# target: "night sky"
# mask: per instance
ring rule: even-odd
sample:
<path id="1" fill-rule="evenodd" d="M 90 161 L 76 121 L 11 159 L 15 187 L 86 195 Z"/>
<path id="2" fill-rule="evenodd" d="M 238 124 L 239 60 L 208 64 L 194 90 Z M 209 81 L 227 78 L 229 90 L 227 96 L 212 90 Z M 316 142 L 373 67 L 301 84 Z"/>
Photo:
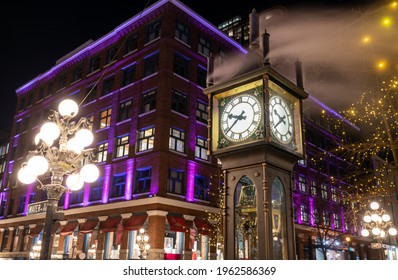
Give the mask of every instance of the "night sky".
<path id="1" fill-rule="evenodd" d="M 15 90 L 55 65 L 55 61 L 81 45 L 90 39 L 96 40 L 156 1 L 110 1 L 106 2 L 87 0 L 50 1 L 36 1 L 20 0 L 6 4 L 11 7 L 4 11 L 1 19 L 2 33 L 1 51 L 2 55 L 0 92 L 3 100 L 0 104 L 0 130 L 11 130 L 13 113 L 15 112 L 16 100 Z M 217 1 L 218 6 L 226 5 L 222 8 L 213 8 L 215 1 L 203 0 L 184 0 L 183 3 L 215 25 L 238 14 L 248 14 L 254 7 L 257 12 L 280 5 L 293 9 L 303 5 L 304 1 L 249 0 L 239 1 Z M 328 7 L 346 8 L 359 7 L 364 1 L 355 1 L 332 0 L 328 1 L 314 1 L 318 7 Z M 306 6 L 314 6 L 310 1 L 305 1 Z"/>

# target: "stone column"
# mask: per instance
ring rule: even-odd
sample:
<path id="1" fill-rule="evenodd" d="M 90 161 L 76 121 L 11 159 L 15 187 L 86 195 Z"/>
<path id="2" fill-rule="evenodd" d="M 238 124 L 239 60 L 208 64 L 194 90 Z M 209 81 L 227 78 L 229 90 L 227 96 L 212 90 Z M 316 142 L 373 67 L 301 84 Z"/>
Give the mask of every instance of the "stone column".
<path id="1" fill-rule="evenodd" d="M 209 259 L 212 260 L 217 260 L 217 234 L 215 230 L 213 230 L 210 232 L 209 239 Z M 209 219 L 209 221 L 213 228 L 217 227 L 217 223 L 215 220 L 211 219 Z"/>
<path id="2" fill-rule="evenodd" d="M 122 242 L 119 254 L 119 259 L 122 260 L 126 260 L 128 255 L 128 243 L 129 231 L 123 230 L 122 241 Z M 122 225 L 124 220 L 129 218 L 131 217 L 131 213 L 125 213 L 121 214 L 122 218 Z"/>
<path id="3" fill-rule="evenodd" d="M 187 215 L 183 215 L 184 219 L 186 220 L 187 228 L 185 231 L 184 236 L 184 247 L 182 255 L 182 260 L 192 260 L 192 249 L 190 245 L 191 237 L 191 229 L 195 228 L 194 227 L 193 225 L 195 217 L 196 216 Z"/>
<path id="4" fill-rule="evenodd" d="M 148 232 L 150 248 L 149 250 L 147 260 L 164 260 L 164 240 L 165 228 L 166 216 L 168 212 L 164 211 L 156 210 L 151 211 L 147 211 L 148 215 Z"/>
<path id="5" fill-rule="evenodd" d="M 18 240 L 16 246 L 15 251 L 22 252 L 23 250 L 23 246 L 25 238 L 24 233 L 24 226 L 18 226 L 19 232 Z"/>
<path id="6" fill-rule="evenodd" d="M 76 251 L 76 259 L 80 259 L 79 255 L 82 253 L 85 253 L 86 255 L 84 258 L 85 260 L 87 257 L 87 253 L 88 252 L 83 252 L 84 241 L 85 235 L 83 234 L 79 234 L 79 232 L 77 236 Z M 78 219 L 78 226 L 80 229 L 80 225 L 84 224 L 85 223 L 87 219 Z"/>
<path id="7" fill-rule="evenodd" d="M 104 259 L 104 251 L 105 235 L 106 233 L 100 231 L 100 229 L 99 228 L 98 234 L 98 238 L 96 254 L 96 258 L 97 260 L 101 260 Z M 100 216 L 99 218 L 98 216 L 99 222 L 104 221 L 109 217 L 106 216 Z"/>
<path id="8" fill-rule="evenodd" d="M 10 252 L 12 251 L 12 247 L 14 238 L 13 237 L 14 231 L 14 227 L 9 227 L 8 230 L 9 228 L 8 238 L 8 242 L 9 243 L 5 244 L 7 249 L 9 249 L 6 251 Z"/>
<path id="9" fill-rule="evenodd" d="M 2 243 L 3 241 L 4 233 L 5 229 L 4 228 L 0 228 L 0 249 L 3 245 Z"/>

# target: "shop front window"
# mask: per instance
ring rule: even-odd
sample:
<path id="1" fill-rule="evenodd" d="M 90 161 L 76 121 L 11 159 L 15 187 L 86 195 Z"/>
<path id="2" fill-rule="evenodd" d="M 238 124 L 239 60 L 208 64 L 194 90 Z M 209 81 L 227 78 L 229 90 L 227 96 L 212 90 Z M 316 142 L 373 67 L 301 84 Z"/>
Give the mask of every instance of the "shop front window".
<path id="1" fill-rule="evenodd" d="M 271 195 L 272 218 L 273 250 L 273 259 L 278 260 L 283 260 L 288 259 L 287 246 L 286 213 L 285 194 L 281 180 L 277 177 L 273 182 L 272 186 Z"/>

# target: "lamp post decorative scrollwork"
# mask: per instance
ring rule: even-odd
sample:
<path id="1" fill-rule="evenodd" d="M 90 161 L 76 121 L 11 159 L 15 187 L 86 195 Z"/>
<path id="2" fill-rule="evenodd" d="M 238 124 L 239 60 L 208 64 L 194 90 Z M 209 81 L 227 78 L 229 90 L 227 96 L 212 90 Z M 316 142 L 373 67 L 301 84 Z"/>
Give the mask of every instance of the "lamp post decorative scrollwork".
<path id="1" fill-rule="evenodd" d="M 380 208 L 379 204 L 376 202 L 372 202 L 370 205 L 371 210 L 367 210 L 364 215 L 362 224 L 363 228 L 361 232 L 362 236 L 366 237 L 370 235 L 380 244 L 379 248 L 382 249 L 382 243 L 389 235 L 394 236 L 397 234 L 397 230 L 394 226 L 389 215 L 386 210 Z"/>
<path id="2" fill-rule="evenodd" d="M 46 191 L 48 199 L 44 229 L 42 249 L 40 255 L 40 259 L 51 259 L 51 252 L 53 228 L 57 220 L 63 219 L 63 213 L 58 211 L 58 201 L 65 192 L 69 192 L 76 191 L 82 188 L 85 182 L 90 183 L 94 182 L 99 176 L 99 170 L 94 164 L 96 160 L 93 148 L 85 148 L 93 143 L 93 135 L 91 131 L 91 122 L 86 118 L 82 118 L 77 122 L 73 120 L 78 111 L 78 105 L 73 100 L 67 99 L 59 104 L 58 111 L 53 110 L 35 138 L 36 150 L 30 151 L 27 157 L 27 162 L 22 163 L 22 167 L 18 173 L 18 179 L 25 184 L 30 184 L 37 181 L 39 184 L 37 188 Z M 45 180 L 41 181 L 38 177 L 44 175 Z M 65 175 L 66 177 L 66 186 L 63 185 Z M 48 183 L 48 175 L 51 175 Z"/>

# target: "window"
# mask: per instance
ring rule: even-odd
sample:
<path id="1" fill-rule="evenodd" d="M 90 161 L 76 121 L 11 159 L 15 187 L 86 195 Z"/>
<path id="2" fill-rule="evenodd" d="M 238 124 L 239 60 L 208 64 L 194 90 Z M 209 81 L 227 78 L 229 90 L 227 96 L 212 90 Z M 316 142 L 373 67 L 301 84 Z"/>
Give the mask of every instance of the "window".
<path id="1" fill-rule="evenodd" d="M 330 226 L 330 213 L 327 211 L 323 211 L 323 224 L 326 226 Z"/>
<path id="2" fill-rule="evenodd" d="M 298 180 L 298 189 L 303 192 L 306 192 L 306 177 L 301 175 L 299 175 Z"/>
<path id="3" fill-rule="evenodd" d="M 20 196 L 17 209 L 17 213 L 19 214 L 24 212 L 25 204 L 26 200 L 26 196 L 25 195 L 21 195 L 23 196 Z"/>
<path id="4" fill-rule="evenodd" d="M 141 98 L 141 108 L 140 113 L 145 113 L 156 109 L 156 91 L 154 90 L 148 92 L 143 94 Z"/>
<path id="5" fill-rule="evenodd" d="M 7 202 L 7 200 L 3 198 L 0 204 L 0 216 L 4 216 L 6 212 Z"/>
<path id="6" fill-rule="evenodd" d="M 134 82 L 136 66 L 136 64 L 132 64 L 134 65 L 129 66 L 121 71 L 123 72 L 122 85 L 123 87 L 130 84 Z"/>
<path id="7" fill-rule="evenodd" d="M 125 187 L 126 181 L 126 174 L 124 173 L 120 173 L 122 174 L 114 174 L 113 179 L 112 185 L 110 193 L 110 198 L 115 198 L 124 196 Z"/>
<path id="8" fill-rule="evenodd" d="M 71 192 L 70 197 L 70 205 L 74 205 L 81 204 L 83 202 L 84 192 L 84 188 L 83 188 L 78 191 L 75 191 Z"/>
<path id="9" fill-rule="evenodd" d="M 322 183 L 321 186 L 321 195 L 323 199 L 327 200 L 328 198 L 328 189 L 327 185 Z"/>
<path id="10" fill-rule="evenodd" d="M 32 192 L 31 194 L 30 192 L 29 200 L 29 204 L 32 203 L 36 202 L 35 201 L 35 199 L 36 193 Z"/>
<path id="11" fill-rule="evenodd" d="M 43 99 L 44 99 L 45 94 L 45 90 L 44 87 L 41 87 L 39 90 L 38 101 L 39 101 Z"/>
<path id="12" fill-rule="evenodd" d="M 185 194 L 184 175 L 184 171 L 182 171 L 175 169 L 169 169 L 168 182 L 167 188 L 167 192 L 173 193 L 176 194 L 183 195 Z"/>
<path id="13" fill-rule="evenodd" d="M 210 41 L 209 41 L 202 37 L 199 38 L 198 48 L 198 52 L 206 57 L 209 57 L 210 55 Z"/>
<path id="14" fill-rule="evenodd" d="M 97 147 L 97 163 L 106 162 L 107 156 L 108 143 L 106 141 L 105 143 L 99 144 Z"/>
<path id="15" fill-rule="evenodd" d="M 91 57 L 89 69 L 89 73 L 91 73 L 99 69 L 100 67 L 100 56 L 97 56 L 92 58 Z"/>
<path id="16" fill-rule="evenodd" d="M 319 226 L 320 218 L 319 220 L 320 216 L 319 218 L 319 212 L 317 208 L 315 208 L 314 210 L 313 217 L 314 215 L 314 220 L 315 224 L 318 224 Z"/>
<path id="17" fill-rule="evenodd" d="M 80 80 L 82 78 L 83 70 L 83 66 L 81 65 L 79 65 L 75 67 L 73 74 L 73 82 Z"/>
<path id="18" fill-rule="evenodd" d="M 190 31 L 189 27 L 177 20 L 175 34 L 175 38 L 185 43 L 185 44 L 190 45 Z"/>
<path id="19" fill-rule="evenodd" d="M 175 90 L 172 90 L 172 102 L 171 109 L 182 114 L 187 115 L 187 96 Z"/>
<path id="20" fill-rule="evenodd" d="M 208 120 L 208 106 L 204 103 L 200 101 L 197 101 L 196 116 L 196 120 L 203 123 L 207 124 Z"/>
<path id="21" fill-rule="evenodd" d="M 51 95 L 53 92 L 53 84 L 51 81 L 48 85 L 47 90 L 47 97 Z"/>
<path id="22" fill-rule="evenodd" d="M 318 191 L 317 182 L 315 181 L 311 181 L 311 195 L 316 196 L 318 195 Z"/>
<path id="23" fill-rule="evenodd" d="M 341 221 L 340 217 L 339 215 L 334 213 L 335 214 L 331 214 L 333 215 L 333 221 L 335 230 L 336 229 L 341 229 L 342 224 Z"/>
<path id="24" fill-rule="evenodd" d="M 208 160 L 207 152 L 208 148 L 208 144 L 207 140 L 201 137 L 196 137 L 195 155 L 195 157 L 204 160 Z"/>
<path id="25" fill-rule="evenodd" d="M 86 93 L 84 97 L 86 99 L 82 101 L 84 102 L 82 103 L 86 104 L 90 103 L 96 100 L 97 94 L 97 85 L 92 85 L 86 88 Z"/>
<path id="26" fill-rule="evenodd" d="M 204 176 L 195 175 L 194 198 L 207 201 L 209 200 L 209 178 L 203 177 Z"/>
<path id="27" fill-rule="evenodd" d="M 331 198 L 333 202 L 339 202 L 338 190 L 335 188 L 331 188 Z"/>
<path id="28" fill-rule="evenodd" d="M 147 25 L 146 30 L 146 38 L 145 43 L 148 43 L 160 37 L 161 26 L 161 22 L 160 19 L 157 20 Z"/>
<path id="29" fill-rule="evenodd" d="M 59 89 L 65 88 L 67 83 L 67 77 L 66 73 L 63 73 L 59 78 Z"/>
<path id="30" fill-rule="evenodd" d="M 150 167 L 146 167 L 148 168 L 144 168 L 138 169 L 136 170 L 135 183 L 134 193 L 136 194 L 149 192 L 150 191 L 151 183 L 151 172 L 152 168 Z"/>
<path id="31" fill-rule="evenodd" d="M 176 151 L 183 153 L 185 153 L 185 132 L 172 128 L 170 128 L 169 149 Z"/>
<path id="32" fill-rule="evenodd" d="M 309 214 L 308 207 L 305 205 L 300 205 L 300 215 L 302 222 L 308 223 L 309 221 Z"/>
<path id="33" fill-rule="evenodd" d="M 90 185 L 90 192 L 89 201 L 98 201 L 102 200 L 103 184 L 104 179 L 102 178 L 100 178 Z"/>
<path id="34" fill-rule="evenodd" d="M 125 46 L 124 54 L 127 54 L 137 49 L 138 49 L 138 35 L 136 34 L 132 34 L 126 39 Z"/>
<path id="35" fill-rule="evenodd" d="M 111 107 L 100 112 L 100 129 L 105 128 L 110 126 L 112 110 Z"/>
<path id="36" fill-rule="evenodd" d="M 144 70 L 143 77 L 146 77 L 155 73 L 158 71 L 159 63 L 159 52 L 154 53 L 144 58 Z"/>
<path id="37" fill-rule="evenodd" d="M 127 135 L 119 137 L 118 136 L 116 143 L 116 158 L 127 156 L 129 151 L 129 136 Z"/>
<path id="38" fill-rule="evenodd" d="M 156 128 L 153 127 L 149 128 L 141 129 L 138 133 L 138 141 L 137 139 L 138 144 L 138 148 L 137 148 L 139 152 L 153 149 L 154 143 L 154 137 L 155 129 Z"/>
<path id="39" fill-rule="evenodd" d="M 113 90 L 115 77 L 114 76 L 110 76 L 112 77 L 109 77 L 103 81 L 102 96 L 104 96 L 112 92 Z"/>
<path id="40" fill-rule="evenodd" d="M 174 53 L 173 71 L 178 75 L 187 79 L 189 78 L 189 59 L 178 53 Z"/>
<path id="41" fill-rule="evenodd" d="M 197 83 L 200 87 L 205 88 L 207 85 L 207 70 L 200 66 L 198 66 L 197 69 Z"/>
<path id="42" fill-rule="evenodd" d="M 115 46 L 113 47 L 112 47 L 107 51 L 106 64 L 108 64 L 112 62 L 112 61 L 116 61 L 117 60 L 118 48 L 119 47 Z"/>
<path id="43" fill-rule="evenodd" d="M 132 110 L 132 100 L 126 100 L 128 101 L 124 101 L 119 104 L 118 121 L 119 122 L 126 120 L 131 118 Z"/>

